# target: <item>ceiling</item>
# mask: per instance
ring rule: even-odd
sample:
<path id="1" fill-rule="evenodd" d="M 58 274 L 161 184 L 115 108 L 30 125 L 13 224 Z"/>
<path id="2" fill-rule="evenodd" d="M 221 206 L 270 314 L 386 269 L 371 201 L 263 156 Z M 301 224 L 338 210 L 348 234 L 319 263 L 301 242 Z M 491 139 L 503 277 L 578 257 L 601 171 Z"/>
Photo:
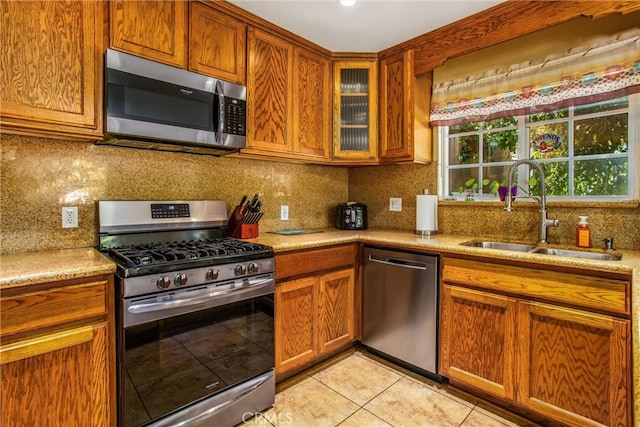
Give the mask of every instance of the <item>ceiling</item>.
<path id="1" fill-rule="evenodd" d="M 339 4 L 337 0 L 228 0 L 233 4 L 333 52 L 378 52 L 471 15 L 500 3 L 505 0 L 359 0 L 354 6 L 346 7 Z"/>

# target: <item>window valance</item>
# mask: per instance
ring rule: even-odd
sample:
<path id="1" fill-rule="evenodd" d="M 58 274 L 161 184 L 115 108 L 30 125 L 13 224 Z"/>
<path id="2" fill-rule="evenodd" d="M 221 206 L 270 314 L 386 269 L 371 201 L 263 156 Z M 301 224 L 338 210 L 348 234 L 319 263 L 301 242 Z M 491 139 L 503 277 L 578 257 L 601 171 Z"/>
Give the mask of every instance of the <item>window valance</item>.
<path id="1" fill-rule="evenodd" d="M 434 85 L 431 110 L 431 123 L 435 126 L 441 126 L 556 109 L 566 106 L 592 103 L 633 93 L 640 92 L 640 30 L 634 29 L 588 46 L 575 48 L 565 52 L 548 56 L 543 59 L 512 65 L 504 69 L 492 70 L 480 75 L 475 75 Z"/>

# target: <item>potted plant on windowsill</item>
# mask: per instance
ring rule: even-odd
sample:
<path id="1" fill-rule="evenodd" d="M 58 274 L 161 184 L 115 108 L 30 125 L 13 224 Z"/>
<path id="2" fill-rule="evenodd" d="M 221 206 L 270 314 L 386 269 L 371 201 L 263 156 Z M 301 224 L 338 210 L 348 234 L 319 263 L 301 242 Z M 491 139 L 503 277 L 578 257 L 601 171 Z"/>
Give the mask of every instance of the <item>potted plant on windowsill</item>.
<path id="1" fill-rule="evenodd" d="M 497 193 L 500 200 L 500 201 L 504 201 L 506 199 L 508 192 L 508 184 L 505 182 L 499 185 L 497 189 Z M 517 194 L 517 186 L 512 186 L 511 189 L 511 193 L 513 198 L 515 198 Z"/>

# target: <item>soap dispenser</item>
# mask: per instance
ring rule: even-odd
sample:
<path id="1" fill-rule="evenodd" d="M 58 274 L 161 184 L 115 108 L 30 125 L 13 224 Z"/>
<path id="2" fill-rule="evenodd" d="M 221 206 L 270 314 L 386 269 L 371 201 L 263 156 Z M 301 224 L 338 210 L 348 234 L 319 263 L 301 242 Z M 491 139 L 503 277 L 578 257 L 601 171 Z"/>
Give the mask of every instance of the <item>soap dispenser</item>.
<path id="1" fill-rule="evenodd" d="M 588 216 L 579 216 L 579 221 L 578 225 L 576 229 L 576 246 L 586 248 L 591 248 L 591 232 L 587 220 Z"/>

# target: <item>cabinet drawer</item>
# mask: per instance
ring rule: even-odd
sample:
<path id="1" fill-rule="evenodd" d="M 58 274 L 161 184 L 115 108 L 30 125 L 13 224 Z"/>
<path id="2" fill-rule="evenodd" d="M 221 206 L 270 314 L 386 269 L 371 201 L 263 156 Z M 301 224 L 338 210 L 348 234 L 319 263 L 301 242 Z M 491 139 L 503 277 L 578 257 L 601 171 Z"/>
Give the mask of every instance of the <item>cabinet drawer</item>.
<path id="1" fill-rule="evenodd" d="M 614 313 L 630 315 L 630 282 L 626 280 L 600 277 L 587 275 L 496 264 L 492 263 L 452 258 L 443 258 L 443 281 L 450 283 L 455 283 L 493 291 L 514 294 L 519 296 L 540 299 Z"/>
<path id="2" fill-rule="evenodd" d="M 0 322 L 2 326 L 0 336 L 7 336 L 71 322 L 93 317 L 107 315 L 107 280 L 91 282 L 58 287 L 42 291 L 22 294 L 9 297 L 0 298 Z"/>
<path id="3" fill-rule="evenodd" d="M 334 269 L 347 266 L 355 265 L 357 249 L 355 244 L 338 246 L 280 254 L 276 254 L 276 280 L 297 276 L 314 275 L 326 270 Z"/>

